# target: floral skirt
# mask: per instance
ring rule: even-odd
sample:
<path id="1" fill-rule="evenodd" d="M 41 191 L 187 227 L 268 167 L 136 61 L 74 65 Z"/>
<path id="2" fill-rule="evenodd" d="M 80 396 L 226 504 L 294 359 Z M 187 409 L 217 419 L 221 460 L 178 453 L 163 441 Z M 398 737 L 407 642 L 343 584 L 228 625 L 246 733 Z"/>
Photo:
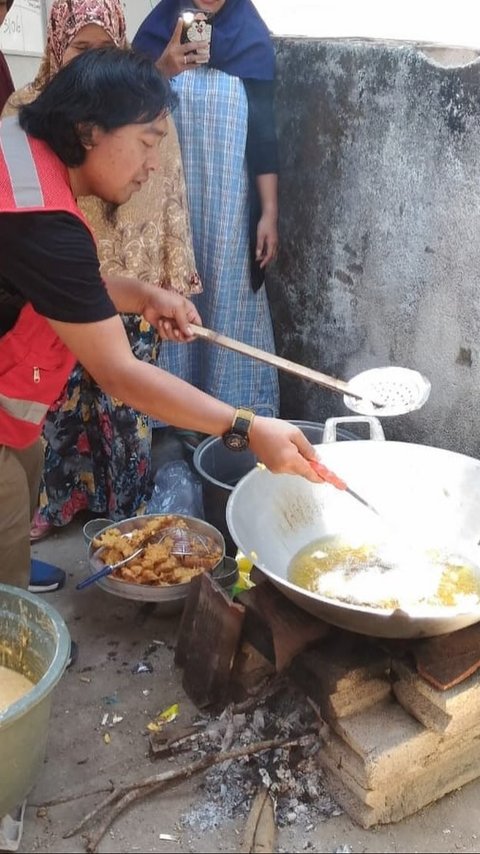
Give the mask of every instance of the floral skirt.
<path id="1" fill-rule="evenodd" d="M 43 430 L 45 462 L 40 490 L 39 505 L 41 518 L 56 526 L 66 526 L 81 509 L 102 514 L 116 521 L 144 512 L 152 491 L 150 463 L 152 433 L 150 419 L 104 393 L 80 364 L 74 368 L 61 397 L 49 411 Z M 136 343 L 134 347 L 137 356 L 149 361 L 157 359 L 156 346 L 152 332 L 139 334 L 138 325 L 134 318 L 128 318 L 127 332 L 135 334 Z M 148 334 L 153 340 L 146 341 Z"/>

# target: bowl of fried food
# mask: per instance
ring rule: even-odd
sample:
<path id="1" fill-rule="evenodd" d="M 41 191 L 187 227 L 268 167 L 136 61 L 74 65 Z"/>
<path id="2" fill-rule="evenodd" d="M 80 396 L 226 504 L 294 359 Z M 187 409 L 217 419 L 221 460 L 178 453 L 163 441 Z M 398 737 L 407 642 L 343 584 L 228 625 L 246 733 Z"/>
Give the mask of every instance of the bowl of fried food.
<path id="1" fill-rule="evenodd" d="M 225 557 L 225 541 L 219 530 L 203 520 L 182 515 L 160 514 L 135 517 L 111 524 L 98 534 L 91 542 L 88 551 L 89 568 L 91 575 L 106 567 L 123 564 L 95 582 L 103 590 L 119 597 L 145 602 L 154 602 L 162 606 L 163 613 L 175 613 L 181 611 L 189 590 L 191 579 L 202 573 L 220 571 Z"/>

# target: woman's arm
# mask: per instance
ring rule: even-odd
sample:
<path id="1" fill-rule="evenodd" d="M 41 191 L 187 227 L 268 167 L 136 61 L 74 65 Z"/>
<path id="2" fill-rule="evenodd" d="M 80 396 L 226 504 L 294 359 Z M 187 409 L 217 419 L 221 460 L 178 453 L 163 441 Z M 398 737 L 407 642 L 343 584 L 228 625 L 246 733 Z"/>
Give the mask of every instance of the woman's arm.
<path id="1" fill-rule="evenodd" d="M 263 174 L 256 177 L 256 181 L 261 207 L 261 215 L 257 227 L 257 237 L 255 257 L 262 270 L 276 257 L 278 249 L 278 179 L 276 174 Z"/>
<path id="2" fill-rule="evenodd" d="M 216 399 L 157 367 L 136 359 L 131 352 L 123 325 L 119 315 L 100 322 L 85 324 L 65 323 L 49 320 L 56 333 L 106 392 L 138 410 L 172 425 L 220 436 L 231 427 L 235 410 L 232 406 Z M 299 474 L 314 482 L 322 481 L 307 461 L 315 459 L 315 451 L 303 433 L 296 427 L 288 422 L 256 415 L 249 434 L 252 451 L 273 471 Z"/>
<path id="3" fill-rule="evenodd" d="M 274 89 L 273 81 L 243 80 L 248 100 L 247 162 L 252 183 L 256 192 L 256 199 L 252 199 L 252 231 L 255 226 L 255 258 L 261 270 L 276 257 L 278 246 L 278 232 L 277 228 L 278 212 L 278 155 L 273 103 Z"/>

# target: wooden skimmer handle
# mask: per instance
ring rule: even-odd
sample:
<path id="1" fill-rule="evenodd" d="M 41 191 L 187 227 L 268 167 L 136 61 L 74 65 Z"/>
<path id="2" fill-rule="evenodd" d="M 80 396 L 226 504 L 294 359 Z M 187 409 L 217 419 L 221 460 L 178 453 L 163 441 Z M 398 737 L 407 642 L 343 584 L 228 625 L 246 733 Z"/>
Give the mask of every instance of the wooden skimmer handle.
<path id="1" fill-rule="evenodd" d="M 279 369 L 308 380 L 342 394 L 346 394 L 357 399 L 362 399 L 364 395 L 353 392 L 347 383 L 284 358 L 231 338 L 209 329 L 193 324 L 189 324 L 195 336 L 202 339 L 253 358 L 271 365 Z"/>

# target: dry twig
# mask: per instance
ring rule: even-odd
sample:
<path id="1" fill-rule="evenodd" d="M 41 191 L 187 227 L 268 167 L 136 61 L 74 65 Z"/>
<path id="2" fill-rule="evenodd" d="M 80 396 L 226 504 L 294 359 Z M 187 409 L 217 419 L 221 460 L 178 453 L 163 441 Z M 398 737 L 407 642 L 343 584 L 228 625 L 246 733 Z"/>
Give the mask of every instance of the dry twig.
<path id="1" fill-rule="evenodd" d="M 82 792 L 69 794 L 62 796 L 40 804 L 32 803 L 29 802 L 29 806 L 33 808 L 46 808 L 72 802 L 72 801 L 98 794 L 102 794 L 106 792 L 112 792 L 114 788 L 113 783 L 110 786 Z"/>
<path id="2" fill-rule="evenodd" d="M 97 831 L 88 837 L 87 852 L 95 852 L 99 843 L 115 818 L 129 805 L 140 798 L 154 793 L 173 784 L 177 784 L 215 765 L 249 756 L 269 750 L 295 747 L 305 742 L 305 735 L 295 739 L 281 739 L 264 741 L 231 751 L 208 755 L 179 769 L 174 769 L 145 778 L 127 785 L 118 787 L 96 807 L 88 813 L 81 821 L 65 834 L 63 838 L 68 838 L 78 833 L 90 822 L 98 819 L 101 813 L 108 807 L 110 808 Z"/>

